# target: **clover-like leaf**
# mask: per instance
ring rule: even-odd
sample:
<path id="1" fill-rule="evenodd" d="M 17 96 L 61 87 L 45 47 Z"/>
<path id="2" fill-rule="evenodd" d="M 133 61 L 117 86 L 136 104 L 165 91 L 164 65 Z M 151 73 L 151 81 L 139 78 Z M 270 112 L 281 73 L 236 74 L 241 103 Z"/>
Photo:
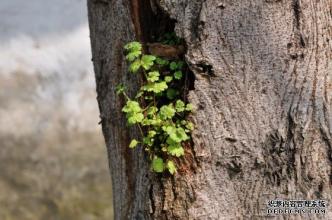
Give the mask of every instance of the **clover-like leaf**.
<path id="1" fill-rule="evenodd" d="M 160 126 L 162 124 L 162 120 L 160 118 L 156 118 L 152 120 L 151 121 L 151 125 L 156 126 Z"/>
<path id="2" fill-rule="evenodd" d="M 156 57 L 152 55 L 143 55 L 141 59 L 141 65 L 145 70 L 149 70 L 153 65 L 154 63 L 154 59 L 155 61 Z"/>
<path id="3" fill-rule="evenodd" d="M 160 173 L 164 171 L 164 164 L 163 159 L 156 156 L 155 156 L 152 161 L 152 168 L 155 172 Z"/>
<path id="4" fill-rule="evenodd" d="M 141 123 L 144 127 L 145 126 L 151 125 L 151 119 L 145 118 L 144 118 Z"/>
<path id="5" fill-rule="evenodd" d="M 168 61 L 164 59 L 157 57 L 155 61 L 156 61 L 156 63 L 163 66 L 168 64 Z"/>
<path id="6" fill-rule="evenodd" d="M 185 125 L 187 129 L 191 131 L 194 130 L 194 124 L 191 122 L 189 122 Z"/>
<path id="7" fill-rule="evenodd" d="M 132 139 L 129 145 L 129 148 L 135 148 L 139 142 L 135 139 Z"/>
<path id="8" fill-rule="evenodd" d="M 153 92 L 155 93 L 159 93 L 167 89 L 168 87 L 166 83 L 167 82 L 162 81 L 162 82 L 155 83 L 153 87 Z"/>
<path id="9" fill-rule="evenodd" d="M 169 66 L 171 70 L 176 70 L 178 67 L 177 62 L 173 61 L 172 61 Z"/>
<path id="10" fill-rule="evenodd" d="M 134 41 L 129 43 L 124 46 L 125 50 L 134 51 L 141 51 L 142 47 L 141 43 Z"/>
<path id="11" fill-rule="evenodd" d="M 168 135 L 170 135 L 176 132 L 176 127 L 171 125 L 167 126 L 164 126 L 163 129 Z"/>
<path id="12" fill-rule="evenodd" d="M 151 129 L 148 133 L 148 137 L 152 138 L 153 137 L 157 134 L 156 131 L 152 130 Z"/>
<path id="13" fill-rule="evenodd" d="M 173 156 L 180 157 L 184 155 L 184 150 L 182 146 L 180 145 L 182 144 L 173 144 L 175 145 L 171 145 L 167 147 L 167 150 L 169 154 Z"/>
<path id="14" fill-rule="evenodd" d="M 164 81 L 165 79 L 165 82 L 169 83 L 170 82 L 174 79 L 173 78 L 172 76 L 165 76 Z"/>
<path id="15" fill-rule="evenodd" d="M 185 110 L 188 111 L 193 111 L 194 109 L 194 108 L 193 104 L 189 103 L 188 105 L 187 103 Z"/>
<path id="16" fill-rule="evenodd" d="M 174 78 L 178 80 L 180 80 L 182 77 L 183 76 L 182 71 L 176 71 L 174 74 Z"/>
<path id="17" fill-rule="evenodd" d="M 141 51 L 139 50 L 135 51 L 133 51 L 129 53 L 126 55 L 126 59 L 131 62 L 133 61 L 141 55 Z"/>
<path id="18" fill-rule="evenodd" d="M 127 114 L 127 120 L 129 125 L 131 125 L 142 122 L 143 118 L 144 120 L 144 115 L 141 113 L 134 113 L 130 114 Z"/>
<path id="19" fill-rule="evenodd" d="M 180 123 L 182 125 L 187 125 L 188 122 L 185 120 L 181 120 L 178 124 Z"/>
<path id="20" fill-rule="evenodd" d="M 135 73 L 138 71 L 141 66 L 141 64 L 140 60 L 135 60 L 134 62 L 130 64 L 129 69 L 130 72 Z"/>
<path id="21" fill-rule="evenodd" d="M 169 160 L 168 162 L 167 160 L 166 166 L 170 174 L 171 172 L 172 175 L 176 173 L 177 171 L 176 167 L 173 161 Z"/>
<path id="22" fill-rule="evenodd" d="M 159 93 L 167 89 L 168 87 L 165 81 L 163 81 L 161 82 L 149 83 L 145 86 L 143 87 L 144 89 L 145 90 L 149 92 Z"/>
<path id="23" fill-rule="evenodd" d="M 176 127 L 176 131 L 170 134 L 169 133 L 169 138 L 173 141 L 177 143 L 179 143 L 183 141 L 185 141 L 189 139 L 189 137 L 186 133 L 184 129 L 181 127 L 177 128 Z"/>
<path id="24" fill-rule="evenodd" d="M 161 119 L 170 119 L 174 116 L 176 111 L 175 111 L 174 107 L 170 104 L 171 105 L 165 105 L 161 107 L 159 112 Z"/>
<path id="25" fill-rule="evenodd" d="M 138 102 L 130 100 L 129 101 L 128 100 L 126 104 L 122 109 L 122 111 L 128 113 L 132 112 L 135 113 L 140 112 L 142 110 Z"/>
<path id="26" fill-rule="evenodd" d="M 159 73 L 158 71 L 151 71 L 153 72 L 149 72 L 147 78 L 148 81 L 153 82 L 160 80 L 159 79 L 160 74 Z"/>
<path id="27" fill-rule="evenodd" d="M 143 118 L 144 120 L 144 116 L 141 112 L 142 110 L 138 102 L 130 100 L 126 102 L 126 104 L 122 109 L 122 111 L 126 113 L 127 120 L 129 125 L 130 125 L 142 122 Z"/>
<path id="28" fill-rule="evenodd" d="M 176 111 L 179 112 L 183 112 L 185 109 L 185 103 L 183 101 L 179 100 L 177 100 L 175 106 Z"/>

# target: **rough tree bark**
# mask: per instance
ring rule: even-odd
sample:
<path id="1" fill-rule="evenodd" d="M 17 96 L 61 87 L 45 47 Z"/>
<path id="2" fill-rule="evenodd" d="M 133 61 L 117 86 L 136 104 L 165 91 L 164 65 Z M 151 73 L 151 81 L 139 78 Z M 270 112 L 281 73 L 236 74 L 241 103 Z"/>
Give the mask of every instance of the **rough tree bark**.
<path id="1" fill-rule="evenodd" d="M 88 0 L 92 48 L 102 126 L 107 145 L 113 182 L 115 219 L 264 219 L 267 200 L 275 198 L 294 199 L 325 199 L 331 202 L 332 119 L 331 110 L 332 88 L 332 0 L 176 0 Z M 185 169 L 173 178 L 156 176 L 150 173 L 147 161 L 141 150 L 132 151 L 127 148 L 130 138 L 136 135 L 136 131 L 128 129 L 120 109 L 124 102 L 115 95 L 114 86 L 124 80 L 134 91 L 139 85 L 139 78 L 127 78 L 122 49 L 125 43 L 134 39 L 148 43 L 151 35 L 162 25 L 156 20 L 167 15 L 176 22 L 175 28 L 177 35 L 184 38 L 187 45 L 186 60 L 195 76 L 195 88 L 189 92 L 189 100 L 197 106 L 197 112 L 191 116 L 197 127 L 193 135 L 194 146 L 186 151 L 188 156 L 184 159 Z M 311 219 L 332 219 L 332 210 L 330 205 L 325 216 L 310 215 Z M 278 219 L 301 219 L 306 217 L 280 215 Z"/>

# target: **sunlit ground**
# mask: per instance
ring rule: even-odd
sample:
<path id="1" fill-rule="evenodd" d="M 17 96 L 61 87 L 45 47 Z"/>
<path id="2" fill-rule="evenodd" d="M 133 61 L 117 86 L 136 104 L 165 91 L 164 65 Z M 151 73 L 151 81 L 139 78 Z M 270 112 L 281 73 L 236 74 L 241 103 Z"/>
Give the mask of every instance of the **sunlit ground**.
<path id="1" fill-rule="evenodd" d="M 18 0 L 2 0 L 0 4 L 0 141 L 0 220 L 105 220 L 112 219 L 111 179 L 109 175 L 106 151 L 98 123 L 99 119 L 96 99 L 94 76 L 92 69 L 87 19 L 86 0 L 61 0 L 57 1 L 47 0 L 22 1 Z"/>

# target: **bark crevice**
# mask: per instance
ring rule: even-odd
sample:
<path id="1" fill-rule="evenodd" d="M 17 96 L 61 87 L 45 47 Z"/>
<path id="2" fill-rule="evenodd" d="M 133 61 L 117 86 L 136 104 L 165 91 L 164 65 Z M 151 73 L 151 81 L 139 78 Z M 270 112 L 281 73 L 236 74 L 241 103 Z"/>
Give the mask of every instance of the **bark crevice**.
<path id="1" fill-rule="evenodd" d="M 294 16 L 294 25 L 298 31 L 299 29 L 300 31 L 300 19 L 301 13 L 300 0 L 292 0 L 292 5 Z"/>
<path id="2" fill-rule="evenodd" d="M 187 198 L 188 194 L 193 194 L 188 192 L 192 189 L 190 185 L 184 184 L 179 184 L 179 182 L 183 183 L 184 179 L 181 175 L 185 176 L 195 172 L 197 165 L 197 159 L 194 152 L 192 152 L 192 143 L 185 146 L 186 156 L 178 161 L 179 169 L 179 177 L 173 177 L 167 174 L 159 175 L 150 173 L 149 192 L 149 201 L 150 207 L 149 218 L 154 219 L 189 219 L 188 207 L 194 197 Z M 171 18 L 160 6 L 158 2 L 154 1 L 150 1 L 151 5 L 149 7 L 147 1 L 143 4 L 136 0 L 132 0 L 131 7 L 132 20 L 135 27 L 136 38 L 145 45 L 152 44 L 165 33 L 169 33 L 174 31 L 176 20 Z M 187 98 L 185 94 L 194 89 L 194 83 L 195 79 L 193 73 L 188 69 L 185 76 L 185 88 L 183 96 L 186 101 Z M 212 67 L 208 65 L 206 71 L 212 72 Z"/>

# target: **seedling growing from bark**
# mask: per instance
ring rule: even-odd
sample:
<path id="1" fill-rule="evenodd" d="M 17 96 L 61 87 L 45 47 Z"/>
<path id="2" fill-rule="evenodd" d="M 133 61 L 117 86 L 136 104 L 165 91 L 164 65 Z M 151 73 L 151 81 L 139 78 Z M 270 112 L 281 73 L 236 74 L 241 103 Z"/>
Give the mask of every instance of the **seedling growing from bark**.
<path id="1" fill-rule="evenodd" d="M 171 174 L 175 174 L 177 170 L 175 158 L 184 156 L 185 152 L 183 147 L 185 142 L 190 140 L 192 130 L 194 129 L 194 124 L 186 120 L 187 114 L 193 111 L 193 105 L 180 99 L 181 90 L 183 82 L 183 71 L 186 67 L 183 61 L 174 59 L 170 60 L 150 54 L 143 54 L 142 49 L 142 45 L 138 42 L 130 42 L 124 46 L 126 53 L 126 60 L 130 63 L 128 71 L 132 74 L 142 74 L 144 79 L 144 83 L 137 92 L 133 99 L 126 94 L 126 87 L 122 84 L 118 85 L 116 89 L 117 94 L 122 94 L 127 100 L 125 106 L 121 109 L 126 115 L 128 126 L 136 125 L 141 132 L 141 136 L 140 140 L 133 139 L 128 146 L 135 149 L 140 144 L 148 154 L 151 161 L 151 167 L 153 171 L 160 173 L 167 171 Z"/>

